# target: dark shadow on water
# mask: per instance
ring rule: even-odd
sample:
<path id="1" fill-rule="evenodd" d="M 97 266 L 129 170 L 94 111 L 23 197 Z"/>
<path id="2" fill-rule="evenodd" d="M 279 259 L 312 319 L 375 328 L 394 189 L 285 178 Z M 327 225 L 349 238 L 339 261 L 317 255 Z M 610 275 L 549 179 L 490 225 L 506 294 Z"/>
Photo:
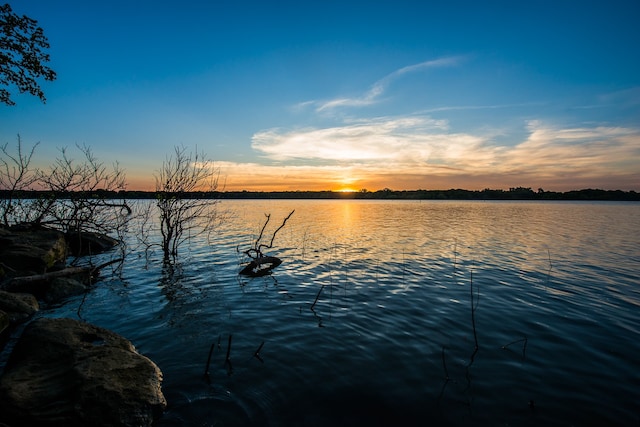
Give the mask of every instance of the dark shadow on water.
<path id="1" fill-rule="evenodd" d="M 407 402 L 399 401 L 364 390 L 366 387 L 353 387 L 325 393 L 312 393 L 304 395 L 288 404 L 290 412 L 284 412 L 281 425 L 290 426 L 318 427 L 323 426 L 423 426 L 428 425 L 435 420 L 426 418 L 427 412 L 419 402 Z"/>

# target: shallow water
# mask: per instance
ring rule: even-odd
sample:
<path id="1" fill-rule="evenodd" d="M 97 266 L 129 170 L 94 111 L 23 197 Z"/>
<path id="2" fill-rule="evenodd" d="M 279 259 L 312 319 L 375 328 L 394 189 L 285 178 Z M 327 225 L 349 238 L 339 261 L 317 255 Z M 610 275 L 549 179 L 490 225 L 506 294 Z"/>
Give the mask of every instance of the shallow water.
<path id="1" fill-rule="evenodd" d="M 214 235 L 198 238 L 181 255 L 178 267 L 164 270 L 156 254 L 149 260 L 134 250 L 125 263 L 121 279 L 106 277 L 89 293 L 38 315 L 79 318 L 116 331 L 132 341 L 139 351 L 154 360 L 164 373 L 163 390 L 170 404 L 160 426 L 429 425 L 636 425 L 640 424 L 640 205 L 631 203 L 296 200 L 221 201 L 218 210 L 225 218 Z M 241 253 L 252 245 L 269 212 L 272 217 L 265 234 L 266 242 L 292 209 L 296 212 L 276 236 L 270 253 L 284 260 L 271 276 L 251 279 L 238 276 Z M 213 343 L 209 381 L 204 376 L 207 357 Z M 224 365 L 228 350 L 232 366 Z"/>

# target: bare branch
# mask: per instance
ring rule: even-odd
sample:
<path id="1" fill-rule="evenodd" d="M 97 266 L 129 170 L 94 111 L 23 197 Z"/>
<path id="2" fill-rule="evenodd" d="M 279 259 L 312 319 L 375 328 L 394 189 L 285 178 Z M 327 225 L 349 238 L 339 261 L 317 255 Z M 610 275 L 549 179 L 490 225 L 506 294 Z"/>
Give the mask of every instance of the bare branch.
<path id="1" fill-rule="evenodd" d="M 0 209 L 4 226 L 8 226 L 22 220 L 21 216 L 15 214 L 18 212 L 28 211 L 29 209 L 22 209 L 23 205 L 18 197 L 18 192 L 31 189 L 32 185 L 37 181 L 37 175 L 36 171 L 30 169 L 31 161 L 38 143 L 34 144 L 27 154 L 23 153 L 22 142 L 18 134 L 15 154 L 10 151 L 7 144 L 0 146 L 0 189 L 5 193 L 0 203 Z"/>
<path id="2" fill-rule="evenodd" d="M 202 233 L 208 232 L 213 225 L 211 221 L 206 224 L 202 224 L 209 216 L 214 215 L 216 200 L 194 198 L 193 192 L 200 190 L 211 192 L 217 190 L 219 173 L 212 162 L 207 159 L 205 153 L 199 153 L 196 146 L 195 154 L 188 152 L 185 146 L 175 146 L 173 155 L 167 157 L 156 176 L 157 206 L 160 212 L 160 231 L 162 238 L 162 247 L 165 262 L 177 256 L 179 247 L 190 239 Z"/>

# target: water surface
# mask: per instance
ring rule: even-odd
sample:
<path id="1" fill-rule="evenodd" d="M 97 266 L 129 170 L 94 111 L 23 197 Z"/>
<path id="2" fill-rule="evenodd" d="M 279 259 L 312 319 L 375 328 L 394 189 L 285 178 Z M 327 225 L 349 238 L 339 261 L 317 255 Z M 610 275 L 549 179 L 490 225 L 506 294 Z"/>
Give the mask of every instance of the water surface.
<path id="1" fill-rule="evenodd" d="M 76 317 L 121 333 L 158 364 L 164 374 L 163 390 L 170 404 L 160 426 L 320 425 L 638 425 L 640 421 L 640 282 L 640 205 L 631 203 L 299 200 L 221 201 L 218 208 L 225 219 L 214 234 L 194 240 L 175 268 L 163 268 L 157 253 L 149 260 L 136 251 L 126 260 L 121 279 L 107 277 L 89 293 L 39 315 Z M 238 276 L 243 251 L 251 247 L 269 213 L 272 218 L 265 232 L 266 243 L 288 213 L 296 211 L 276 236 L 270 253 L 284 260 L 271 276 L 251 279 Z M 209 380 L 202 375 L 213 343 Z M 224 363 L 229 350 L 231 365 Z"/>

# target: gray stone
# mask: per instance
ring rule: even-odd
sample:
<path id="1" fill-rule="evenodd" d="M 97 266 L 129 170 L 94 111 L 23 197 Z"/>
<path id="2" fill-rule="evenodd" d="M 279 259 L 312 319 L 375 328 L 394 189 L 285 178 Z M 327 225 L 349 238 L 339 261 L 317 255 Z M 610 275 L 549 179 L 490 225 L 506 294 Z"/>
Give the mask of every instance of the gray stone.
<path id="1" fill-rule="evenodd" d="M 33 295 L 25 293 L 15 293 L 3 291 L 0 290 L 0 310 L 1 310 L 7 313 L 10 323 L 13 324 L 22 322 L 26 320 L 39 310 L 39 305 L 36 299 Z"/>
<path id="2" fill-rule="evenodd" d="M 60 277 L 52 280 L 44 296 L 44 300 L 48 303 L 53 303 L 61 301 L 70 296 L 82 294 L 87 291 L 87 287 L 77 279 L 66 277 Z"/>
<path id="3" fill-rule="evenodd" d="M 53 230 L 12 230 L 0 229 L 0 256 L 3 266 L 3 271 L 6 276 L 12 276 L 44 273 L 56 265 L 64 264 L 67 253 L 67 245 L 63 234 Z"/>
<path id="4" fill-rule="evenodd" d="M 0 380 L 0 421 L 12 425 L 119 426 L 151 426 L 167 406 L 161 389 L 162 373 L 151 360 L 139 354 L 128 340 L 108 330 L 71 319 L 50 319 L 40 318 L 29 324 L 16 344 Z"/>
<path id="5" fill-rule="evenodd" d="M 119 242 L 115 239 L 104 234 L 89 232 L 84 232 L 80 233 L 74 232 L 69 232 L 65 235 L 70 252 L 77 256 L 81 256 L 92 255 L 108 251 L 117 246 Z"/>
<path id="6" fill-rule="evenodd" d="M 0 335 L 1 337 L 4 332 L 7 328 L 8 328 L 10 323 L 9 321 L 9 317 L 7 313 L 1 310 L 0 311 Z M 0 343 L 0 347 L 1 349 L 1 345 Z"/>

